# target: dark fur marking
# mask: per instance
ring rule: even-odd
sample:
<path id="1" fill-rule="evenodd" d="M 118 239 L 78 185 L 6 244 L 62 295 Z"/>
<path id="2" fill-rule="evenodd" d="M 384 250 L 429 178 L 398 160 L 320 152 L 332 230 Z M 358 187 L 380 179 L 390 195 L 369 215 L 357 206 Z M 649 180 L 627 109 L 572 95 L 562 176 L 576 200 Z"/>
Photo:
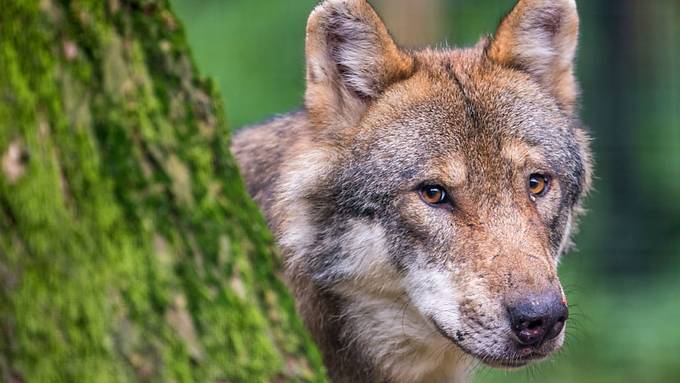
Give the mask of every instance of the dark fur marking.
<path id="1" fill-rule="evenodd" d="M 474 123 L 478 127 L 480 124 L 479 117 L 475 106 L 459 78 L 449 61 L 444 64 L 445 71 L 456 85 L 463 97 L 466 107 L 466 111 L 469 117 Z"/>
<path id="2" fill-rule="evenodd" d="M 311 65 L 307 65 L 307 72 L 309 75 L 309 82 L 314 84 L 318 83 L 318 75 L 315 70 L 314 71 Z"/>

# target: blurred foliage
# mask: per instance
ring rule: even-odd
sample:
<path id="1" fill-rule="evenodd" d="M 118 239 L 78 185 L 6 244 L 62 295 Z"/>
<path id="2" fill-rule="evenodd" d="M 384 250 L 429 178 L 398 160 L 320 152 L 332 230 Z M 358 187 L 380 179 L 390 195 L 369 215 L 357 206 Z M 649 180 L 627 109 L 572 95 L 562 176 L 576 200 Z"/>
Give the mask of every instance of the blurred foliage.
<path id="1" fill-rule="evenodd" d="M 572 304 L 568 345 L 559 357 L 529 369 L 515 372 L 497 372 L 482 368 L 477 381 L 590 382 L 680 382 L 680 364 L 676 353 L 680 350 L 680 329 L 674 324 L 680 313 L 680 259 L 680 72 L 680 2 L 669 0 L 635 1 L 579 0 L 582 19 L 582 36 L 577 68 L 583 91 L 582 110 L 583 121 L 592 131 L 597 168 L 595 190 L 588 204 L 590 211 L 576 239 L 577 249 L 565 258 L 561 273 Z M 301 106 L 304 84 L 304 33 L 306 18 L 316 1 L 248 0 L 174 0 L 175 8 L 184 21 L 199 66 L 205 73 L 218 79 L 232 126 L 240 126 Z M 426 22 L 439 23 L 442 34 L 429 43 L 436 46 L 472 45 L 481 34 L 493 32 L 500 19 L 514 5 L 514 0 L 440 0 L 441 17 Z M 424 6 L 418 2 L 379 0 L 374 2 L 386 16 L 400 13 L 388 7 Z M 394 35 L 402 37 L 420 33 L 415 22 L 399 26 Z M 398 20 L 386 19 L 388 26 L 395 28 Z"/>
<path id="2" fill-rule="evenodd" d="M 309 12 L 317 2 L 313 0 L 238 1 L 206 0 L 182 0 L 173 2 L 176 11 L 184 21 L 192 48 L 202 71 L 216 80 L 224 97 L 228 119 L 232 127 L 237 127 L 263 119 L 274 113 L 284 112 L 300 107 L 304 88 L 304 44 L 306 20 Z"/>

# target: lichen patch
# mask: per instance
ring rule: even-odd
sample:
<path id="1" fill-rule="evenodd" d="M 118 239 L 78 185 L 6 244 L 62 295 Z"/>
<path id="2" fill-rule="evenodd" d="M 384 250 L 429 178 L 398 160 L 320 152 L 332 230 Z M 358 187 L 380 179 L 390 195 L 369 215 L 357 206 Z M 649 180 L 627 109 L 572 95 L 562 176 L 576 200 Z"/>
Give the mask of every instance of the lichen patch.
<path id="1" fill-rule="evenodd" d="M 2 172 L 9 184 L 15 184 L 25 174 L 29 156 L 27 151 L 19 141 L 14 141 L 9 146 L 2 156 Z"/>

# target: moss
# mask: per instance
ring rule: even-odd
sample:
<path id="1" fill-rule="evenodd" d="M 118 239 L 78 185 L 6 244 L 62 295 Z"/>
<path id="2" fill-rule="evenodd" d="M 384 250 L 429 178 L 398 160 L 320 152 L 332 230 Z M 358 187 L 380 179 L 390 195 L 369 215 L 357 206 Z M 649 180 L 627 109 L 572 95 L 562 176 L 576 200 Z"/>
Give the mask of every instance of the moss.
<path id="1" fill-rule="evenodd" d="M 211 81 L 198 77 L 181 26 L 164 1 L 119 0 L 97 1 L 16 0 L 3 5 L 0 21 L 0 155 L 5 156 L 11 146 L 19 149 L 20 177 L 0 176 L 0 380 L 35 382 L 94 382 L 323 381 L 320 358 L 295 314 L 293 302 L 275 273 L 279 267 L 265 223 L 246 193 L 228 149 L 228 133 L 218 95 Z"/>

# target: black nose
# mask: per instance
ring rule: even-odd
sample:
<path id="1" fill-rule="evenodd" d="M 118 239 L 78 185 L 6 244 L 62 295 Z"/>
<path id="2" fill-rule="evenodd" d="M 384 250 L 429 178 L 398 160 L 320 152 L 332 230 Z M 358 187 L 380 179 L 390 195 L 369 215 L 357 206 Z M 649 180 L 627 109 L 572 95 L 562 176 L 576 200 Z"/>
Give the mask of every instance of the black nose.
<path id="1" fill-rule="evenodd" d="M 551 293 L 543 295 L 533 296 L 524 299 L 509 308 L 509 312 L 512 329 L 521 344 L 527 346 L 533 346 L 538 347 L 546 341 L 556 338 L 561 333 L 568 318 L 568 308 L 561 295 Z"/>

